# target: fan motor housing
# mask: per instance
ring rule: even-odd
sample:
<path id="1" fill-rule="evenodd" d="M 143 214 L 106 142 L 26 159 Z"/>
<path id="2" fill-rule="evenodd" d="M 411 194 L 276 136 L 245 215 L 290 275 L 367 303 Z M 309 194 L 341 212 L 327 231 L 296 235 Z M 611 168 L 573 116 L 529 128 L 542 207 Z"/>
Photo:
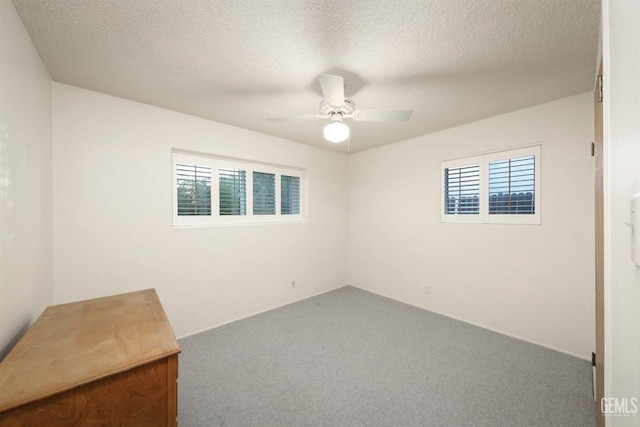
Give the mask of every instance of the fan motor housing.
<path id="1" fill-rule="evenodd" d="M 328 103 L 323 99 L 320 104 L 320 114 L 327 115 L 336 114 L 348 115 L 352 114 L 355 108 L 355 104 L 352 100 L 348 98 L 344 98 L 344 103 L 340 106 L 334 106 Z"/>

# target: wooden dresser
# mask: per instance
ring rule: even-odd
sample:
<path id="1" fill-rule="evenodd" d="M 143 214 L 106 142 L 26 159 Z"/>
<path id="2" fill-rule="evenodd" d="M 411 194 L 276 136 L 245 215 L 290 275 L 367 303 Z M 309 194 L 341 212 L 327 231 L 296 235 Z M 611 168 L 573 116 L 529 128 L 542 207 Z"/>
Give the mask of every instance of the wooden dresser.
<path id="1" fill-rule="evenodd" d="M 177 384 L 179 347 L 154 288 L 120 295 L 48 307 L 13 349 L 0 364 L 0 427 L 18 426 L 51 427 L 60 426 L 177 426 Z"/>

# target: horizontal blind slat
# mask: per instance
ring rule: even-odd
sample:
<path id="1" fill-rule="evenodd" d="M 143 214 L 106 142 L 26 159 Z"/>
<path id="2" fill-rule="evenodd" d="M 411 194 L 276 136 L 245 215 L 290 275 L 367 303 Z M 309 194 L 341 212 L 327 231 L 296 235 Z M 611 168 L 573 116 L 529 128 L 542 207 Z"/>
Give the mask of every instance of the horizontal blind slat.
<path id="1" fill-rule="evenodd" d="M 480 164 L 473 164 L 444 169 L 445 179 L 444 206 L 446 215 L 460 215 L 479 214 Z"/>
<path id="2" fill-rule="evenodd" d="M 275 174 L 253 171 L 253 215 L 275 215 Z"/>
<path id="3" fill-rule="evenodd" d="M 300 178 L 292 176 L 282 175 L 281 178 L 281 214 L 285 215 L 298 214 L 300 213 Z"/>
<path id="4" fill-rule="evenodd" d="M 246 215 L 246 171 L 239 169 L 231 169 L 221 168 L 218 170 L 219 182 L 219 215 Z"/>
<path id="5" fill-rule="evenodd" d="M 489 214 L 535 214 L 535 156 L 526 156 L 522 157 L 489 162 Z"/>
<path id="6" fill-rule="evenodd" d="M 211 168 L 200 166 L 195 164 L 176 163 L 176 170 L 177 212 L 178 216 L 189 215 L 211 215 Z"/>

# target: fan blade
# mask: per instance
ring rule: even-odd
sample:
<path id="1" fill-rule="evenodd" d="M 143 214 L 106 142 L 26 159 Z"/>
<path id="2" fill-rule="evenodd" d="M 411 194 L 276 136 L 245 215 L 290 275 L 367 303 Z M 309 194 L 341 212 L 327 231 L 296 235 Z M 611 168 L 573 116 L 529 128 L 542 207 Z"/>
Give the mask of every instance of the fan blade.
<path id="1" fill-rule="evenodd" d="M 267 118 L 268 121 L 274 122 L 295 121 L 300 120 L 317 119 L 321 119 L 326 118 L 329 116 L 318 114 L 308 114 L 304 115 L 288 116 L 281 117 L 277 117 Z"/>
<path id="2" fill-rule="evenodd" d="M 344 102 L 344 81 L 342 77 L 328 74 L 320 74 L 319 80 L 325 101 L 329 104 L 335 107 L 343 106 Z"/>
<path id="3" fill-rule="evenodd" d="M 351 118 L 357 121 L 408 121 L 411 117 L 413 110 L 385 110 L 367 109 L 365 110 L 357 110 L 352 113 Z"/>

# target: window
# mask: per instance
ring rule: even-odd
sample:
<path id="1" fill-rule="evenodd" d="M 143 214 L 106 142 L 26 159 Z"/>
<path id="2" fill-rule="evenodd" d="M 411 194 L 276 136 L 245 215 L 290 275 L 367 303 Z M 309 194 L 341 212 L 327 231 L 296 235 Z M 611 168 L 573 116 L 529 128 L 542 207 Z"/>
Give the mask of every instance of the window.
<path id="1" fill-rule="evenodd" d="M 489 175 L 488 179 L 489 183 L 489 215 L 508 214 L 535 214 L 535 155 L 530 155 L 525 157 L 504 159 L 504 160 L 489 161 Z"/>
<path id="2" fill-rule="evenodd" d="M 179 163 L 176 165 L 177 187 L 177 205 L 178 215 L 211 215 L 211 168 L 194 164 L 187 164 Z"/>
<path id="3" fill-rule="evenodd" d="M 246 215 L 246 170 L 219 168 L 219 215 Z"/>
<path id="4" fill-rule="evenodd" d="M 441 222 L 504 223 L 527 224 L 540 224 L 540 164 L 541 146 L 530 147 L 493 153 L 449 161 L 441 162 L 442 184 L 443 192 L 441 218 Z"/>
<path id="5" fill-rule="evenodd" d="M 275 185 L 276 175 L 271 173 L 253 172 L 253 215 L 273 215 L 276 213 L 275 206 L 275 200 L 276 196 Z M 284 175 L 280 178 L 283 179 Z"/>
<path id="6" fill-rule="evenodd" d="M 283 175 L 281 178 L 281 213 L 285 215 L 300 214 L 300 178 L 296 176 L 289 176 Z"/>
<path id="7" fill-rule="evenodd" d="M 479 191 L 480 185 L 479 164 L 472 164 L 470 165 L 448 168 L 445 169 L 445 210 L 447 214 L 479 214 Z"/>
<path id="8" fill-rule="evenodd" d="M 239 160 L 233 160 L 176 152 L 171 154 L 173 159 L 173 225 L 207 225 L 267 222 L 302 222 L 302 203 L 304 194 L 301 193 L 303 174 L 301 170 Z"/>

